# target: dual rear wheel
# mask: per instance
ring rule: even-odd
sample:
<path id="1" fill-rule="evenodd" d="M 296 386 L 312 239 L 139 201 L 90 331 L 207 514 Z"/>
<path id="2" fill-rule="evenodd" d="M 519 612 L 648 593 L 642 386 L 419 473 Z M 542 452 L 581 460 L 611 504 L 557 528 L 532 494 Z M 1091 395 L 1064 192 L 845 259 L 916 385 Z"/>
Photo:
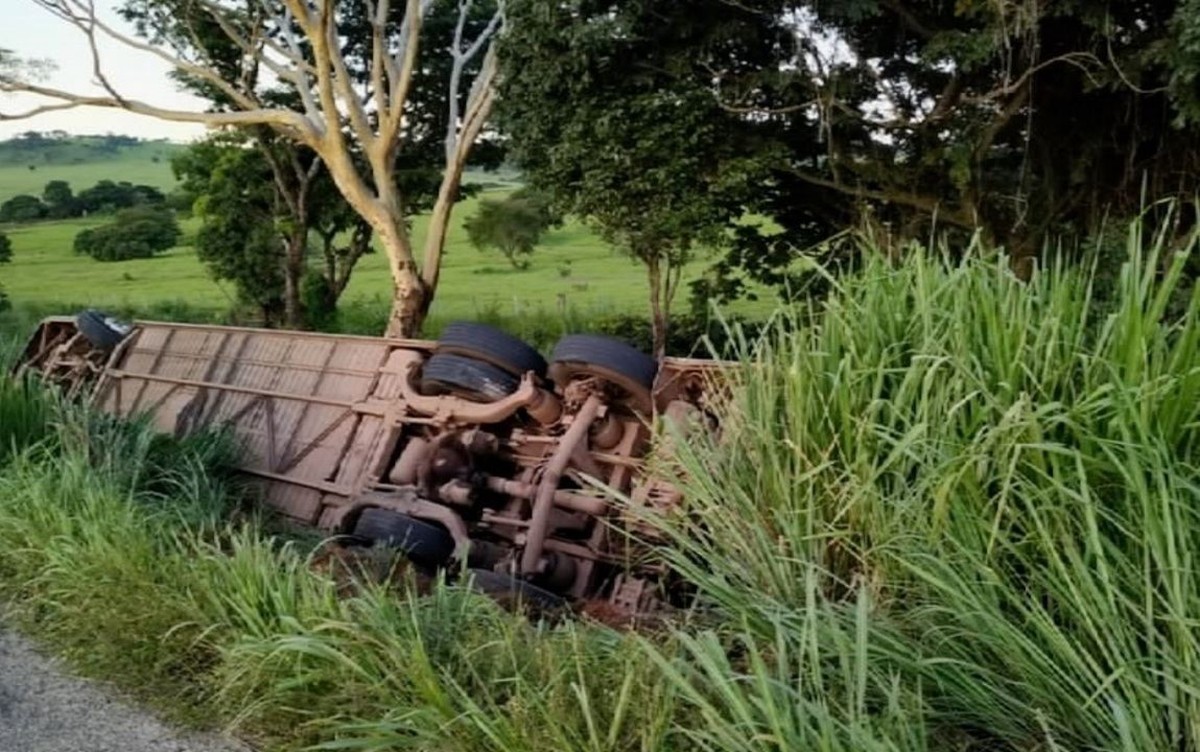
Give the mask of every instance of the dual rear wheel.
<path id="1" fill-rule="evenodd" d="M 642 414 L 648 414 L 653 410 L 652 391 L 658 366 L 654 359 L 619 339 L 599 335 L 576 334 L 563 337 L 554 347 L 549 365 L 536 350 L 516 337 L 488 325 L 457 321 L 447 326 L 439 340 L 437 350 L 426 362 L 422 374 L 421 387 L 426 394 L 448 394 L 483 402 L 495 401 L 515 392 L 523 375 L 531 371 L 539 379 L 549 377 L 560 389 L 580 378 L 597 378 L 604 382 L 614 401 Z"/>

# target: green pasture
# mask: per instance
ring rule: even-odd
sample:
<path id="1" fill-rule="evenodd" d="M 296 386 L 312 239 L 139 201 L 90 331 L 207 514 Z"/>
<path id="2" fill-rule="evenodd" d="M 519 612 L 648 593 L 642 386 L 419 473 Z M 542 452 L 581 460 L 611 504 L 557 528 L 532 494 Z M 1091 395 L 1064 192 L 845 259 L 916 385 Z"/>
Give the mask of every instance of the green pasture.
<path id="1" fill-rule="evenodd" d="M 22 193 L 41 196 L 44 186 L 52 180 L 66 180 L 76 193 L 106 179 L 116 182 L 125 181 L 157 187 L 165 191 L 174 187 L 175 181 L 169 162 L 174 149 L 179 148 L 169 144 L 147 143 L 123 151 L 107 161 L 90 161 L 76 164 L 66 163 L 44 164 L 33 158 L 26 164 L 0 165 L 0 202 Z"/>
<path id="2" fill-rule="evenodd" d="M 474 213 L 478 198 L 466 200 L 455 208 L 438 295 L 432 313 L 436 317 L 471 317 L 483 312 L 511 315 L 572 309 L 589 311 L 641 313 L 647 310 L 648 286 L 643 268 L 598 238 L 580 223 L 573 221 L 547 234 L 527 270 L 514 270 L 499 253 L 481 252 L 471 245 L 461 225 Z M 231 285 L 214 281 L 186 244 L 155 258 L 106 263 L 75 255 L 72 248 L 74 236 L 81 230 L 108 221 L 104 216 L 82 219 L 0 227 L 13 241 L 13 262 L 0 269 L 0 283 L 15 303 L 46 309 L 58 304 L 138 308 L 166 302 L 184 302 L 197 309 L 226 310 L 236 294 Z M 384 254 L 378 252 L 362 258 L 342 303 L 387 306 L 390 296 L 391 282 Z M 420 216 L 414 224 L 414 245 L 419 249 L 424 241 L 427 219 Z M 195 220 L 184 221 L 185 244 L 198 227 Z M 688 272 L 693 277 L 705 267 L 699 259 Z M 501 189 L 483 195 L 503 195 Z"/>

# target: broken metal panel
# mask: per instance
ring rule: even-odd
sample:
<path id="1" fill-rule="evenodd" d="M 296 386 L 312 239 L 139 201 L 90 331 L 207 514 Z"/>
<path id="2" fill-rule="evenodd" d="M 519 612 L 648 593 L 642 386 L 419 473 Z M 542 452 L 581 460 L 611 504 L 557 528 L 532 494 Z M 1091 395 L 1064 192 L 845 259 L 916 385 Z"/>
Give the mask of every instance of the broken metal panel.
<path id="1" fill-rule="evenodd" d="M 242 469 L 269 481 L 264 486 L 267 500 L 292 517 L 311 522 L 319 516 L 322 492 L 311 487 L 319 483 L 347 496 L 354 492 L 363 463 L 356 449 L 376 444 L 384 423 L 377 417 L 363 416 L 356 408 L 370 398 L 379 380 L 379 370 L 393 346 L 386 340 L 232 328 L 141 323 L 109 364 L 108 377 L 95 397 L 103 409 L 126 416 L 149 412 L 158 429 L 180 435 L 201 429 L 228 428 L 238 437 L 244 454 Z M 341 467 L 349 459 L 355 467 Z"/>

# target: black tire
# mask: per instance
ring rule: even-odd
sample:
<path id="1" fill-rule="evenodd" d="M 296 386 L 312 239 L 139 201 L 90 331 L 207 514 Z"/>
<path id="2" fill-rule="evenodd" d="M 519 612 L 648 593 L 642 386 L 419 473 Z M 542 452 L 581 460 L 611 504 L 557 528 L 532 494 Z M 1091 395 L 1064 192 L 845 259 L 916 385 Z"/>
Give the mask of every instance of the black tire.
<path id="1" fill-rule="evenodd" d="M 502 602 L 515 601 L 517 605 L 526 604 L 542 611 L 563 610 L 567 605 L 567 600 L 552 592 L 510 575 L 485 569 L 469 569 L 467 573 L 468 585 L 475 590 L 493 597 Z"/>
<path id="2" fill-rule="evenodd" d="M 564 337 L 557 343 L 551 356 L 550 377 L 561 388 L 580 376 L 593 376 L 602 378 L 618 389 L 618 401 L 640 412 L 647 413 L 653 411 L 652 392 L 658 369 L 656 360 L 621 340 L 605 336 L 588 334 L 577 334 Z"/>
<path id="3" fill-rule="evenodd" d="M 516 391 L 520 383 L 517 377 L 489 363 L 465 356 L 449 353 L 435 353 L 424 363 L 421 381 L 421 390 L 427 394 L 451 394 L 475 401 L 488 402 L 503 398 Z"/>
<path id="4" fill-rule="evenodd" d="M 448 562 L 454 551 L 454 540 L 446 530 L 438 525 L 420 520 L 391 510 L 379 508 L 368 508 L 361 512 L 354 528 L 353 536 L 369 539 L 376 543 L 400 549 L 414 563 L 430 566 L 438 566 Z"/>
<path id="5" fill-rule="evenodd" d="M 470 322 L 452 322 L 446 326 L 438 340 L 438 352 L 465 355 L 488 363 L 519 377 L 530 371 L 541 377 L 545 376 L 547 363 L 538 351 L 520 339 L 492 326 Z"/>
<path id="6" fill-rule="evenodd" d="M 122 341 L 129 331 L 129 326 L 108 315 L 94 309 L 90 309 L 81 312 L 75 316 L 76 325 L 81 334 L 94 346 L 103 350 L 110 350 Z"/>

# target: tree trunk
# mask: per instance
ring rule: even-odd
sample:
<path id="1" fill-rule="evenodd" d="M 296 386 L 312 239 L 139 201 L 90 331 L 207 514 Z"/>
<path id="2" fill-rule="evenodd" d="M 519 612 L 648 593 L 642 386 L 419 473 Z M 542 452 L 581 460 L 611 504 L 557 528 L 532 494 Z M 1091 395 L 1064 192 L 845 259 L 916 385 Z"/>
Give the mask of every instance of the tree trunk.
<path id="1" fill-rule="evenodd" d="M 419 286 L 406 292 L 397 287 L 395 293 L 386 331 L 384 336 L 394 338 L 416 338 L 419 334 L 428 309 L 428 298 Z"/>
<path id="2" fill-rule="evenodd" d="M 402 217 L 389 217 L 392 221 L 372 221 L 389 261 L 394 285 L 392 305 L 385 333 L 386 337 L 401 338 L 413 338 L 419 335 L 430 302 L 428 290 L 417 271 L 411 255 L 411 249 Z"/>
<path id="3" fill-rule="evenodd" d="M 657 255 L 648 256 L 647 265 L 650 290 L 650 301 L 652 321 L 653 353 L 656 358 L 661 358 L 665 355 L 669 321 L 668 300 L 665 299 L 663 287 L 663 272 L 661 266 L 661 258 Z"/>
<path id="4" fill-rule="evenodd" d="M 292 329 L 304 329 L 306 324 L 304 306 L 301 297 L 302 278 L 305 270 L 304 261 L 306 241 L 305 232 L 294 231 L 285 238 L 284 285 L 285 326 Z"/>
<path id="5" fill-rule="evenodd" d="M 441 260 L 447 236 L 450 219 L 459 193 L 464 166 L 464 162 L 448 165 L 444 174 L 437 199 L 432 210 L 427 228 L 424 250 L 424 262 L 422 268 L 422 280 L 427 289 L 436 290 L 440 277 Z"/>

